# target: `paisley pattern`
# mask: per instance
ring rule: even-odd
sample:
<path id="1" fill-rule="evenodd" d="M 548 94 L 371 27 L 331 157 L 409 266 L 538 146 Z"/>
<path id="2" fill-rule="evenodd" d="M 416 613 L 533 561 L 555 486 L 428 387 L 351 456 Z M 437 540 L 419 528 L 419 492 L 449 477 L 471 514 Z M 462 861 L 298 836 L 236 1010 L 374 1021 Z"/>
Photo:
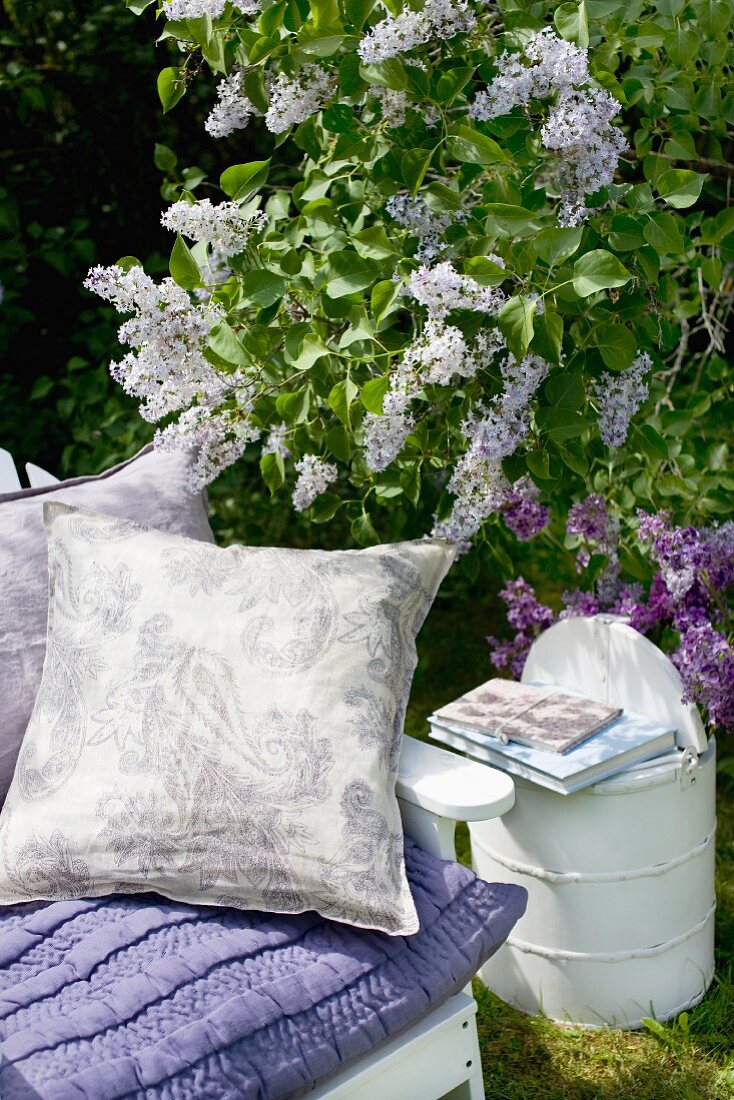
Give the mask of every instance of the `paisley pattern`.
<path id="1" fill-rule="evenodd" d="M 42 684 L 0 824 L 0 905 L 43 898 L 99 896 L 114 891 L 153 890 L 180 901 L 294 913 L 315 909 L 327 917 L 404 936 L 417 930 L 417 919 L 404 871 L 402 827 L 394 792 L 404 711 L 416 659 L 415 634 L 453 557 L 447 544 L 427 541 L 336 553 L 233 547 L 223 550 L 59 504 L 47 505 L 51 588 L 48 649 Z"/>

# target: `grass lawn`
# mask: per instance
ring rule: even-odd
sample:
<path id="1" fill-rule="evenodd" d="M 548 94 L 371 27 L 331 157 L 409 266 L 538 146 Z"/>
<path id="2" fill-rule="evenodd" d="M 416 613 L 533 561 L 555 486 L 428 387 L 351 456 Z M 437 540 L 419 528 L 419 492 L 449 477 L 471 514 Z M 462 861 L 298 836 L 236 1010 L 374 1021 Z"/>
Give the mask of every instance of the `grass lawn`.
<path id="1" fill-rule="evenodd" d="M 717 976 L 702 1004 L 660 1028 L 659 1033 L 569 1028 L 516 1012 L 476 982 L 475 992 L 479 1005 L 479 1030 L 488 1100 L 734 1100 L 734 744 L 720 746 L 717 848 Z M 438 600 L 419 638 L 419 661 L 406 727 L 414 736 L 426 736 L 425 716 L 438 705 L 491 675 L 484 635 L 497 627 L 490 601 L 460 602 L 443 597 Z M 458 846 L 465 859 L 469 840 L 465 830 L 459 830 Z"/>

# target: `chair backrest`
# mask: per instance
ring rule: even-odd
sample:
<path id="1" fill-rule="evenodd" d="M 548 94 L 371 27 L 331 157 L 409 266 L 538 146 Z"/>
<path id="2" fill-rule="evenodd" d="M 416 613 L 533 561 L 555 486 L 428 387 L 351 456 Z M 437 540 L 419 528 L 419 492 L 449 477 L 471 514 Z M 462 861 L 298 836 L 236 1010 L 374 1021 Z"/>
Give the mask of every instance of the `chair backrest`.
<path id="1" fill-rule="evenodd" d="M 668 657 L 657 647 L 619 617 L 599 615 L 592 617 L 573 617 L 558 623 L 542 633 L 532 646 L 522 676 L 523 682 L 538 680 L 559 685 L 581 693 L 595 700 L 636 712 L 650 719 L 676 728 L 679 748 L 691 747 L 701 754 L 707 748 L 707 737 L 698 709 L 692 704 L 682 702 L 683 685 L 679 673 Z"/>

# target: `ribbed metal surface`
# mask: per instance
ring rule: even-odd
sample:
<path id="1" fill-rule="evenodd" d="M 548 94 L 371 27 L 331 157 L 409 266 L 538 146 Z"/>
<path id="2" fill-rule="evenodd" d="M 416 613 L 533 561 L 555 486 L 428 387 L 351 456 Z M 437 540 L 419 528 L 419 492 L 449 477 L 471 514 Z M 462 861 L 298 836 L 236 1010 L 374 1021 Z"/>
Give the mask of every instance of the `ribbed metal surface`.
<path id="1" fill-rule="evenodd" d="M 665 1019 L 701 998 L 713 975 L 715 748 L 713 741 L 696 763 L 693 783 L 684 754 L 626 772 L 621 782 L 612 780 L 565 797 L 524 782 L 518 782 L 515 807 L 499 820 L 471 825 L 473 860 L 481 878 L 519 883 L 529 890 L 528 910 L 509 941 L 485 967 L 480 976 L 501 997 L 526 1012 L 589 1025 L 639 1026 L 644 1015 Z M 606 786 L 615 797 L 598 797 Z"/>

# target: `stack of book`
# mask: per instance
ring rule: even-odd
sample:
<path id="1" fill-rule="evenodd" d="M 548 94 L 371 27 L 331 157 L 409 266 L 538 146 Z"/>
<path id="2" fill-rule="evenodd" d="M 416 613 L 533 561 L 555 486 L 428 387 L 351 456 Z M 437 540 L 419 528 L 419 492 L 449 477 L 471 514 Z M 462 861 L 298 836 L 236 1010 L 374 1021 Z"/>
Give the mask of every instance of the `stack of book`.
<path id="1" fill-rule="evenodd" d="M 645 718 L 560 689 L 556 685 L 524 684 L 495 678 L 436 711 L 429 719 L 432 738 L 467 754 L 562 794 L 567 794 L 608 777 L 634 764 L 650 760 L 675 748 L 676 730 Z"/>

